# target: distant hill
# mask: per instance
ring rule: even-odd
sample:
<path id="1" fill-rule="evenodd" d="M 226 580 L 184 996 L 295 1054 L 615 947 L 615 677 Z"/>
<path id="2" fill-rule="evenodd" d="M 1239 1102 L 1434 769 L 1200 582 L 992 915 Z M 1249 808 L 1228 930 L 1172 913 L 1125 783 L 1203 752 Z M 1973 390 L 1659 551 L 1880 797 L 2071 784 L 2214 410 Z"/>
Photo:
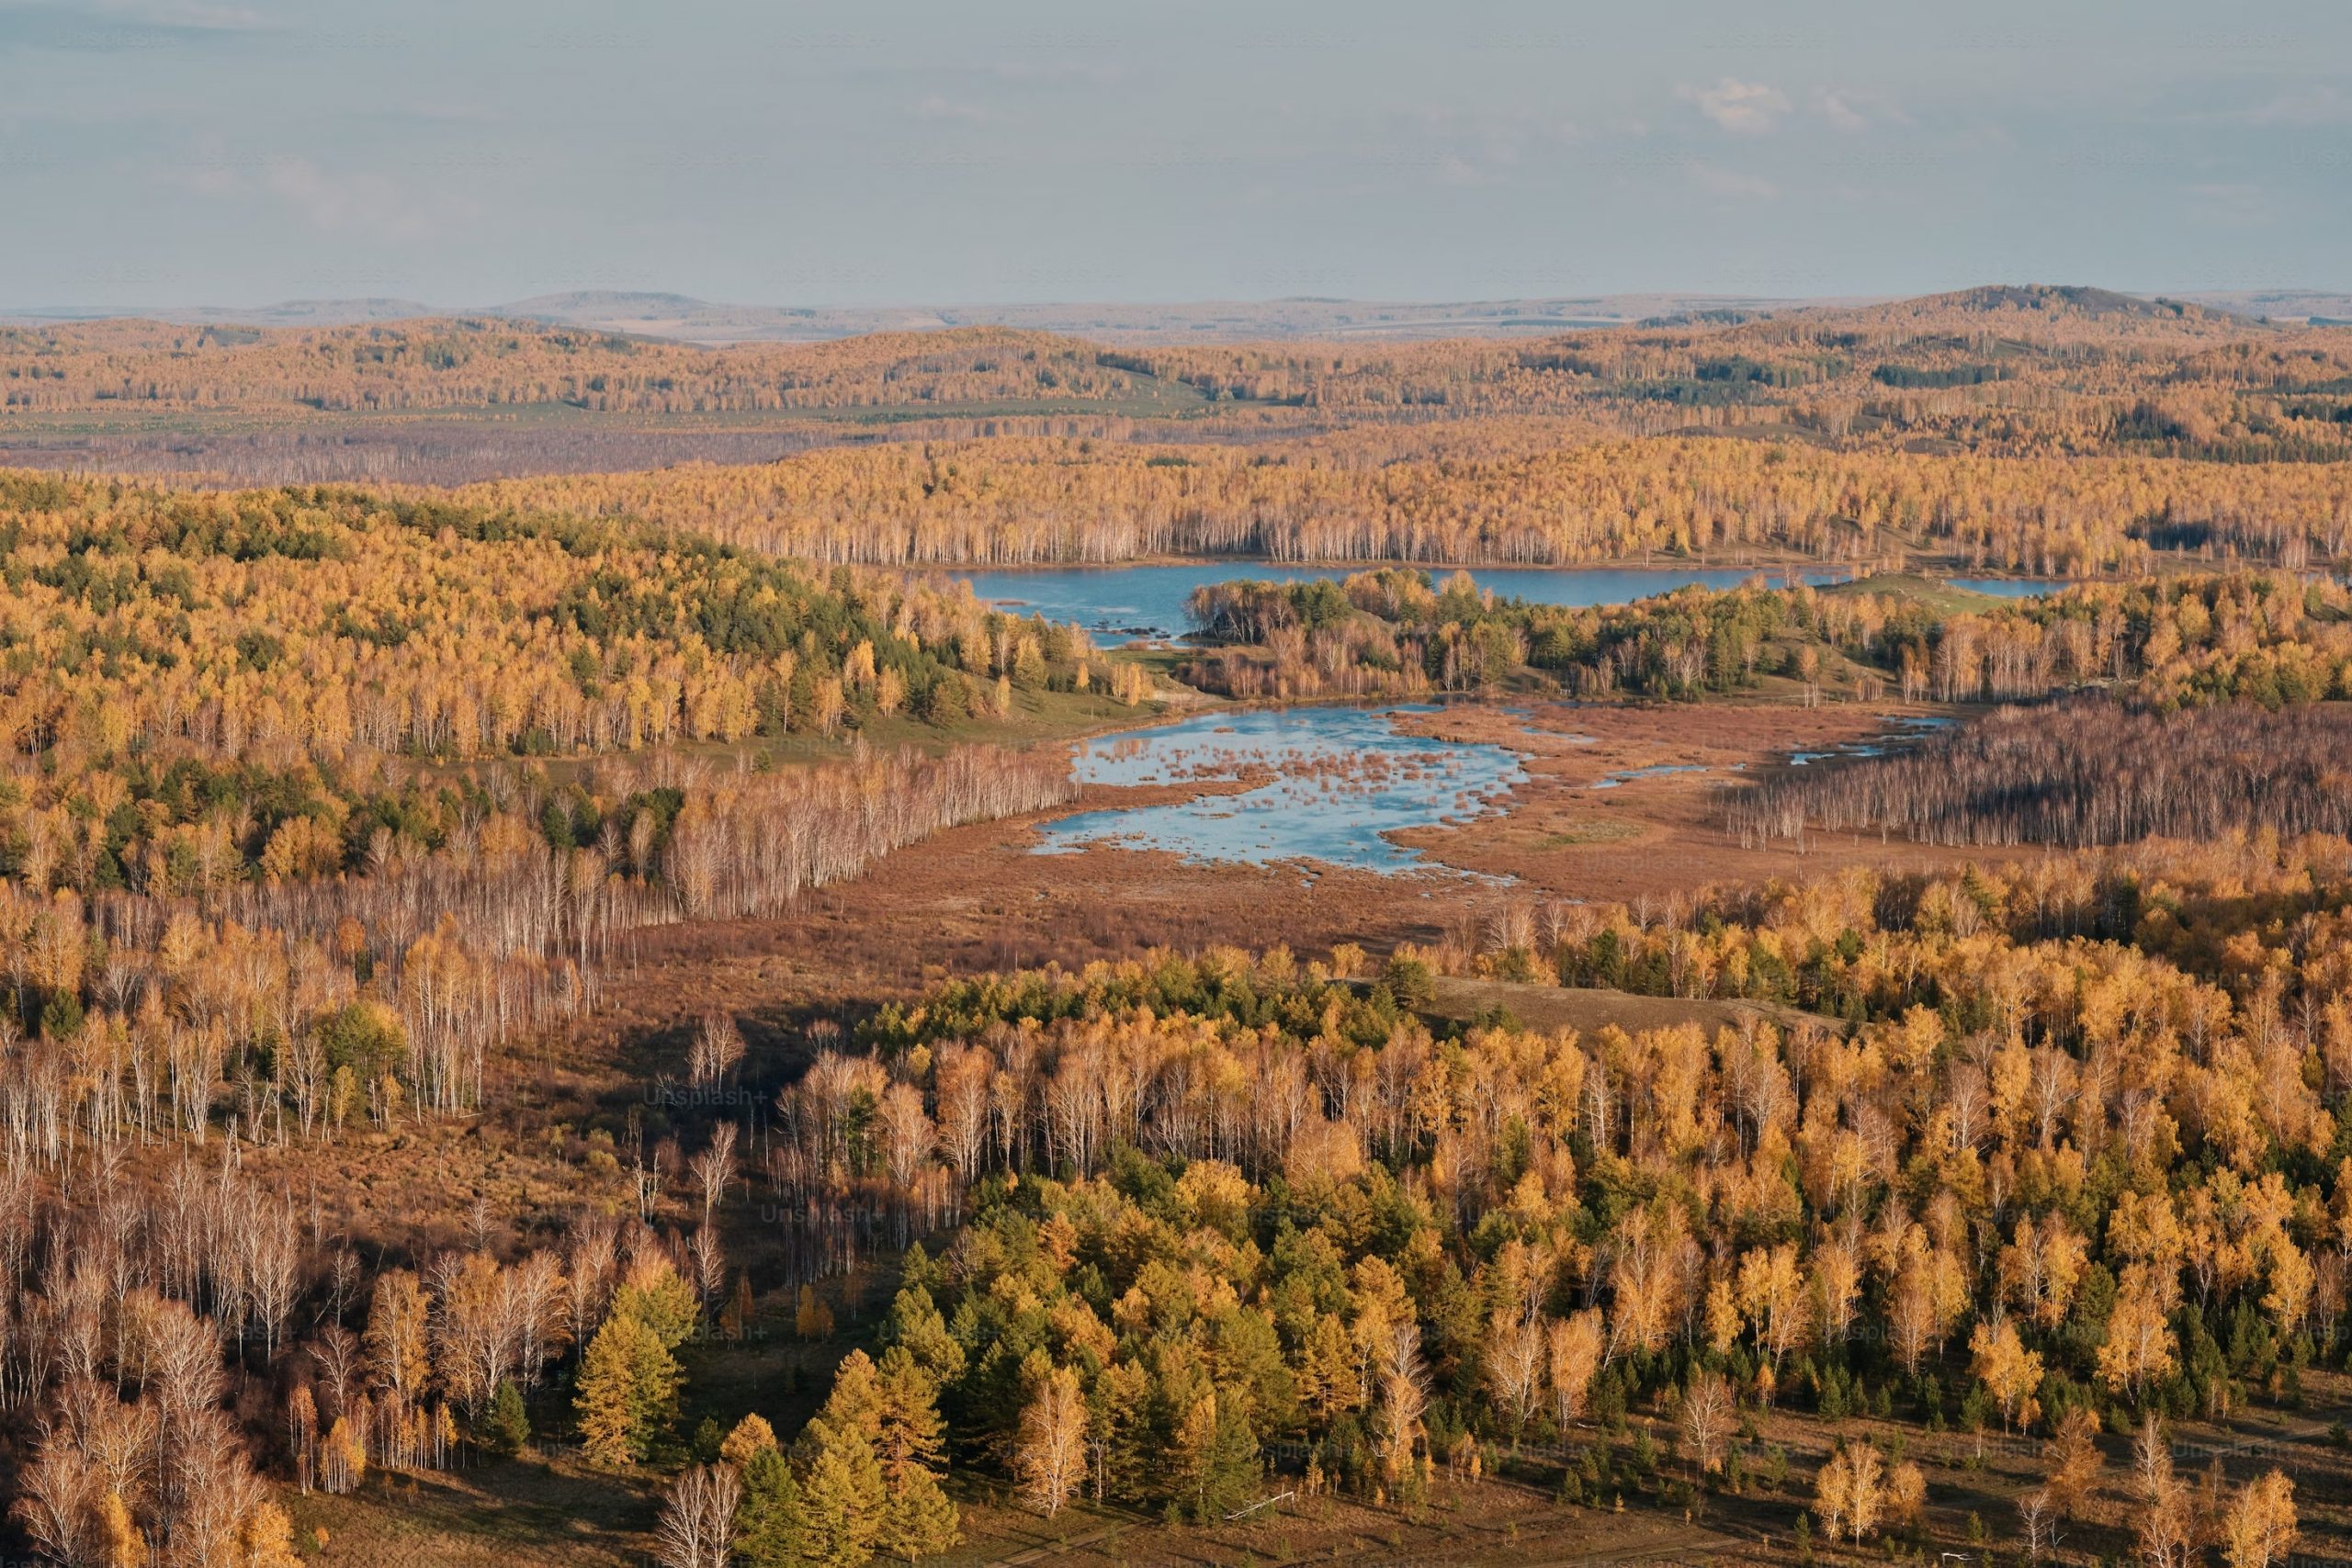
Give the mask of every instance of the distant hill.
<path id="1" fill-rule="evenodd" d="M 2223 292 L 2193 292 L 2181 295 L 2181 299 L 2235 314 L 2281 321 L 2303 321 L 2314 325 L 2343 325 L 2352 315 L 2352 292 L 2335 290 L 2275 289 Z"/>
<path id="2" fill-rule="evenodd" d="M 35 320 L 0 331 L 0 465 L 232 473 L 259 479 L 409 477 L 446 479 L 701 461 L 741 463 L 852 441 L 980 437 L 1238 441 L 1405 425 L 1451 427 L 1427 440 L 1488 456 L 1610 435 L 1700 437 L 1938 457 L 2146 456 L 2235 464 L 2352 463 L 2352 333 L 2096 288 L 2005 284 L 1906 300 L 1795 304 L 1636 296 L 1422 307 L 1295 299 L 1260 305 L 1085 306 L 860 312 L 718 305 L 673 293 L 606 291 L 544 296 L 458 316 L 394 319 L 407 301 L 290 302 L 240 322 L 231 311 L 162 312 L 182 320 Z M 2249 523 L 2197 519 L 2163 525 L 2168 548 L 2236 540 Z M 1554 423 L 1472 429 L 1484 419 Z"/>
<path id="3" fill-rule="evenodd" d="M 2199 316 L 2208 313 L 2200 307 L 2160 297 L 2144 298 L 2093 287 L 2037 285 L 2021 286 L 1997 285 L 1927 297 L 1917 302 L 1930 308 L 1986 311 L 2014 310 L 2075 312 L 2097 318 L 2119 316 L 2145 318 Z"/>
<path id="4" fill-rule="evenodd" d="M 1429 303 L 1295 299 L 1261 302 L 1217 301 L 1166 304 L 1031 304 L 850 308 L 794 308 L 711 303 L 673 294 L 588 292 L 548 295 L 492 309 L 491 313 L 709 344 L 763 341 L 810 341 L 877 333 L 990 325 L 1069 334 L 1120 346 L 1164 343 L 1382 339 L 1408 341 L 1447 337 L 1525 336 L 1625 325 L 1664 313 L 1737 310 L 1747 313 L 1799 303 L 1790 300 L 1636 295 Z"/>
<path id="5" fill-rule="evenodd" d="M 231 325 L 273 327 L 329 327 L 421 319 L 447 314 L 422 302 L 401 298 L 364 298 L 335 299 L 297 299 L 254 307 L 192 307 L 171 309 L 108 310 L 51 308 L 0 311 L 0 322 L 27 323 L 142 319 L 185 325 Z"/>
<path id="6" fill-rule="evenodd" d="M 2199 331 L 2243 332 L 2258 329 L 2253 316 L 2169 296 L 2145 297 L 2092 287 L 2030 284 L 2002 284 L 1853 306 L 1809 305 L 1797 311 L 1776 312 L 1776 319 L 1809 321 L 1833 316 L 1861 325 L 1896 326 L 1938 322 L 1957 325 L 1973 318 L 1992 318 L 1985 327 L 2002 331 L 2001 323 L 2013 323 L 2018 330 L 2030 332 L 2039 324 L 2076 323 L 2125 330 L 2187 328 Z"/>
<path id="7" fill-rule="evenodd" d="M 1419 341 L 1457 337 L 1530 337 L 1665 319 L 1719 321 L 1828 302 L 1751 297 L 1636 294 L 1431 303 L 1302 299 L 1158 304 L 1068 303 L 872 307 L 794 307 L 714 302 L 672 292 L 594 290 L 550 293 L 503 304 L 442 307 L 399 299 L 293 301 L 260 307 L 158 307 L 108 311 L 70 308 L 0 310 L 0 321 L 27 323 L 133 318 L 191 325 L 311 326 L 362 325 L 400 319 L 491 317 L 530 321 L 709 345 L 746 343 L 808 343 L 873 334 L 968 327 L 1001 327 L 1077 335 L 1113 345 L 1307 340 Z"/>
<path id="8" fill-rule="evenodd" d="M 1797 299 L 1754 296 L 1634 293 L 1444 302 L 1372 301 L 1306 297 L 1261 301 L 811 307 L 715 302 L 671 291 L 592 290 L 553 292 L 505 303 L 447 308 L 398 298 L 295 300 L 254 307 L 187 307 L 112 310 L 59 308 L 0 310 L 0 322 L 42 322 L 135 317 L 180 324 L 328 327 L 432 317 L 523 320 L 713 346 L 751 343 L 812 343 L 877 333 L 994 326 L 1074 335 L 1114 346 L 1288 341 L 1423 341 L 1445 338 L 1525 338 L 1623 326 L 1716 327 L 1796 314 L 1879 311 L 1905 321 L 1930 314 L 1995 314 L 2101 321 L 2325 321 L 2352 315 L 2352 294 L 2308 289 L 2143 297 L 2089 286 L 1997 285 L 1910 299 Z"/>

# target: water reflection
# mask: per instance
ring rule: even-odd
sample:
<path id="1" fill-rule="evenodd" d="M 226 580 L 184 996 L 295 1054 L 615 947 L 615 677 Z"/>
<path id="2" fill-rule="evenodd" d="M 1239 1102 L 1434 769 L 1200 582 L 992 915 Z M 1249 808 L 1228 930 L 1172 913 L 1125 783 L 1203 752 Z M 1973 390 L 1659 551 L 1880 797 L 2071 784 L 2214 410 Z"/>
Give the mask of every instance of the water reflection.
<path id="1" fill-rule="evenodd" d="M 1803 767 L 1821 761 L 1877 757 L 1909 745 L 1935 730 L 1951 726 L 1954 721 L 1950 717 L 1932 716 L 1891 716 L 1883 722 L 1881 734 L 1875 739 L 1857 739 L 1836 743 L 1821 750 L 1792 750 L 1785 760 L 1790 767 Z"/>
<path id="2" fill-rule="evenodd" d="M 1017 612 L 1072 623 L 1104 639 L 1179 637 L 1190 630 L 1184 601 L 1196 587 L 1227 581 L 1294 581 L 1344 579 L 1366 566 L 1294 567 L 1236 561 L 957 572 L 980 598 Z M 1482 590 L 1538 604 L 1581 607 L 1627 603 L 1696 583 L 1718 590 L 1734 588 L 1760 572 L 1738 568 L 1474 568 L 1471 576 Z M 1950 579 L 1956 586 L 2010 598 L 2045 591 L 2060 584 L 2040 579 Z M 1815 585 L 1843 581 L 1849 573 L 1837 569 L 1811 569 L 1796 574 Z M 1777 585 L 1792 574 L 1784 568 L 1761 572 Z M 1451 569 L 1433 569 L 1430 574 L 1442 583 Z"/>

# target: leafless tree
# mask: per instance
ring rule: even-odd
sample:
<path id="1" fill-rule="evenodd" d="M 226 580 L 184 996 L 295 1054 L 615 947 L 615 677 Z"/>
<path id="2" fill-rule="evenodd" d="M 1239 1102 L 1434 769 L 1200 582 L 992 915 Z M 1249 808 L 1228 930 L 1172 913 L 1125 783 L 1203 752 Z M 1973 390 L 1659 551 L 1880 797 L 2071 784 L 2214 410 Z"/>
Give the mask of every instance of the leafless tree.
<path id="1" fill-rule="evenodd" d="M 704 1223 L 707 1225 L 715 1208 L 734 1179 L 737 1167 L 736 1156 L 737 1128 L 733 1122 L 720 1122 L 713 1127 L 710 1141 L 691 1161 L 689 1168 L 701 1190 Z"/>
<path id="2" fill-rule="evenodd" d="M 360 1340 L 338 1322 L 326 1325 L 308 1349 L 329 1397 L 322 1418 L 329 1423 L 345 1414 L 363 1374 L 364 1356 Z"/>
<path id="3" fill-rule="evenodd" d="M 741 1487 L 732 1465 L 697 1465 L 682 1473 L 666 1500 L 656 1530 L 655 1556 L 663 1568 L 728 1568 L 731 1553 L 734 1522 L 741 1499 Z"/>

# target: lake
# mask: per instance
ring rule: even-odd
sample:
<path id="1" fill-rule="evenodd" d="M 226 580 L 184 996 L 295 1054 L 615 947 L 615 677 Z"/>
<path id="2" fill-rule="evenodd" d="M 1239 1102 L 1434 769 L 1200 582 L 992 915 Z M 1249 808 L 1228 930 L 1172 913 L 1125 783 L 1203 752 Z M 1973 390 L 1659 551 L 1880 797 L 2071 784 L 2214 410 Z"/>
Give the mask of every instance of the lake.
<path id="1" fill-rule="evenodd" d="M 1463 821 L 1487 814 L 1525 777 L 1520 753 L 1492 744 L 1434 739 L 1399 733 L 1395 716 L 1440 711 L 1428 705 L 1396 705 L 1373 707 L 1326 705 L 1212 714 L 1082 744 L 1072 774 L 1081 783 L 1122 785 L 1165 784 L 1271 775 L 1249 789 L 1168 804 L 1096 810 L 1046 824 L 1037 853 L 1067 853 L 1092 844 L 1172 851 L 1193 863 L 1268 863 L 1306 859 L 1387 873 L 1432 868 L 1419 853 L 1385 836 L 1394 830 Z"/>
<path id="2" fill-rule="evenodd" d="M 1077 625 L 1103 640 L 1181 637 L 1191 629 L 1183 606 L 1195 587 L 1236 580 L 1290 582 L 1324 579 L 1337 581 L 1368 568 L 1364 565 L 1287 566 L 1237 561 L 954 572 L 982 599 L 1018 612 Z M 1504 598 L 1577 607 L 1623 604 L 1698 583 L 1717 590 L 1732 588 L 1758 574 L 1754 569 L 1597 567 L 1552 569 L 1482 568 L 1471 571 L 1475 582 Z M 2064 585 L 2045 580 L 1952 578 L 1952 585 L 2007 597 L 2021 597 Z M 1813 569 L 1798 574 L 1806 581 L 1820 586 L 1846 580 L 1846 572 Z M 1788 571 L 1776 570 L 1764 574 L 1776 584 L 1786 580 Z M 1432 576 L 1442 584 L 1453 569 L 1432 569 Z"/>

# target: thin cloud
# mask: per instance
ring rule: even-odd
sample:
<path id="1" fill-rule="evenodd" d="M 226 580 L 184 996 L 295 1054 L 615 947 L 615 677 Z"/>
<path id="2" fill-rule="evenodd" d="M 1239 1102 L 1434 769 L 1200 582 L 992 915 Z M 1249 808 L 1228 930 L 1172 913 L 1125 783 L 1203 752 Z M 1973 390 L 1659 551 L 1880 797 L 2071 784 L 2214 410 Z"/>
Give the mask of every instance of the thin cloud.
<path id="1" fill-rule="evenodd" d="M 1914 122 L 1895 102 L 1882 93 L 1868 89 L 1841 88 L 1817 90 L 1810 100 L 1813 111 L 1840 131 L 1859 132 L 1875 126 L 1890 125 L 1907 126 Z"/>
<path id="2" fill-rule="evenodd" d="M 299 155 L 242 156 L 231 154 L 217 138 L 206 138 L 187 160 L 149 169 L 154 181 L 216 203 L 274 202 L 321 232 L 406 243 L 427 239 L 481 216 L 481 205 L 439 188 L 423 190 L 387 175 L 367 171 L 332 171 Z"/>
<path id="3" fill-rule="evenodd" d="M 1692 164 L 1689 171 L 1692 181 L 1703 190 L 1717 197 L 1758 200 L 1774 200 L 1780 194 L 1779 186 L 1770 180 L 1705 164 Z"/>
<path id="4" fill-rule="evenodd" d="M 1381 131 L 1385 139 L 1403 139 L 1432 162 L 1442 184 L 1459 186 L 1507 183 L 1523 170 L 1540 166 L 1559 149 L 1580 143 L 1584 136 L 1575 124 L 1550 112 L 1463 111 L 1445 105 L 1423 104 L 1386 116 Z"/>
<path id="5" fill-rule="evenodd" d="M 1869 118 L 1851 105 L 1842 94 L 1824 90 L 1816 96 L 1815 106 L 1817 112 L 1838 129 L 1851 132 L 1858 132 L 1868 128 Z"/>
<path id="6" fill-rule="evenodd" d="M 0 0 L 0 51 L 34 50 L 70 52 L 119 52 L 153 47 L 225 40 L 265 30 L 270 26 L 261 15 L 242 6 L 211 4 L 204 0 L 74 0 L 71 3 L 51 3 L 48 0 Z"/>
<path id="7" fill-rule="evenodd" d="M 1094 86 L 1116 85 L 1132 78 L 1128 67 L 1114 62 L 1068 61 L 998 61 L 982 67 L 986 73 L 1000 80 L 1027 84 L 1077 84 Z"/>
<path id="8" fill-rule="evenodd" d="M 1778 118 L 1788 113 L 1792 105 L 1785 94 L 1769 85 L 1744 82 L 1726 76 L 1709 87 L 1685 85 L 1677 88 L 1677 96 L 1694 105 L 1700 113 L 1726 132 L 1738 135 L 1762 135 L 1772 130 Z"/>
<path id="9" fill-rule="evenodd" d="M 1442 158 L 1438 165 L 1438 175 L 1442 184 L 1457 186 L 1477 186 L 1501 183 L 1504 175 L 1494 170 L 1481 167 L 1458 155 L 1448 154 Z"/>
<path id="10" fill-rule="evenodd" d="M 471 205 L 443 195 L 422 196 L 382 175 L 365 172 L 334 174 L 305 158 L 286 156 L 266 161 L 262 187 L 299 213 L 314 227 L 332 232 L 356 233 L 390 241 L 416 241 L 432 236 L 451 221 L 471 214 Z"/>
<path id="11" fill-rule="evenodd" d="M 218 136 L 207 135 L 199 138 L 192 155 L 184 162 L 156 167 L 150 172 L 157 182 L 206 197 L 221 197 L 235 194 L 243 184 L 241 172 Z"/>

